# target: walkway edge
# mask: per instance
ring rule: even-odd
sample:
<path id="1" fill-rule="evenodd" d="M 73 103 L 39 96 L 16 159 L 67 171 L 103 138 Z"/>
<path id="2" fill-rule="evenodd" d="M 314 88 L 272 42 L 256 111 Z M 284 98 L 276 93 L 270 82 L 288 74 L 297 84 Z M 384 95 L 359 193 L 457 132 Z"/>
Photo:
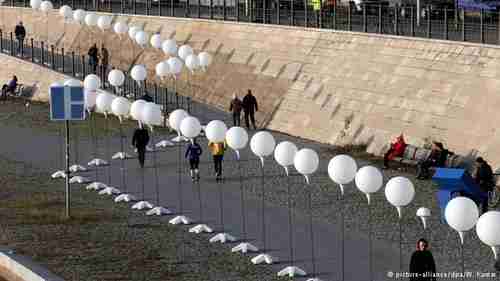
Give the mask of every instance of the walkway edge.
<path id="1" fill-rule="evenodd" d="M 62 278 L 58 277 L 39 265 L 37 265 L 34 261 L 27 257 L 14 254 L 12 251 L 4 247 L 0 247 L 0 276 L 7 279 L 9 281 L 64 281 Z"/>

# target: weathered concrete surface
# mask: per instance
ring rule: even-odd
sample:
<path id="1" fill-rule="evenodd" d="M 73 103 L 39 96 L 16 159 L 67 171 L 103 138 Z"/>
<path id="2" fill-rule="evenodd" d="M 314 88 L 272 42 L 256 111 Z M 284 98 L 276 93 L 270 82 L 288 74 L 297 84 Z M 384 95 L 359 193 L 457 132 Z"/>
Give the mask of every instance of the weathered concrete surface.
<path id="1" fill-rule="evenodd" d="M 247 88 L 252 88 L 260 102 L 259 122 L 269 128 L 318 141 L 337 144 L 355 143 L 368 145 L 368 151 L 380 153 L 392 137 L 402 132 L 407 135 L 409 142 L 419 145 L 430 140 L 440 140 L 453 151 L 466 154 L 475 149 L 496 164 L 500 164 L 500 132 L 495 123 L 499 116 L 500 97 L 497 92 L 500 81 L 500 49 L 494 46 L 399 37 L 276 26 L 189 19 L 148 17 L 144 16 L 130 17 L 120 16 L 120 20 L 126 20 L 142 26 L 150 33 L 161 31 L 163 38 L 175 38 L 179 44 L 188 43 L 198 52 L 204 49 L 215 56 L 214 62 L 207 72 L 191 75 L 185 72 L 175 82 L 181 94 L 191 95 L 200 101 L 219 107 L 226 107 L 233 92 L 243 95 Z M 50 36 L 59 47 L 87 50 L 90 42 L 104 43 L 111 49 L 112 63 L 126 68 L 134 62 L 146 64 L 153 80 L 155 64 L 166 57 L 159 51 L 148 48 L 144 50 L 138 47 L 127 37 L 120 39 L 114 34 L 103 36 L 103 32 L 67 23 L 64 35 L 60 27 Z M 11 15 L 12 22 L 5 23 L 11 29 L 17 19 L 23 19 L 29 31 L 42 32 L 45 21 L 39 13 L 35 15 L 28 9 L 6 9 L 5 13 Z M 63 25 L 60 17 L 54 14 L 49 24 L 54 27 Z M 170 85 L 173 80 L 161 82 Z"/>
<path id="2" fill-rule="evenodd" d="M 2 277 L 10 281 L 64 281 L 50 272 L 36 264 L 30 259 L 26 257 L 17 255 L 9 252 L 9 250 L 2 247 L 0 250 L 0 280 Z"/>

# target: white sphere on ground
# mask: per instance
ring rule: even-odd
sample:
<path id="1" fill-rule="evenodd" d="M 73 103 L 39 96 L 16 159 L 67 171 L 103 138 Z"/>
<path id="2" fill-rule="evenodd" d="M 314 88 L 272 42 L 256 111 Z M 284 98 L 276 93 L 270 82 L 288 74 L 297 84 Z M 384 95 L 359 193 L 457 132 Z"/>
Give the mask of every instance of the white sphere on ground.
<path id="1" fill-rule="evenodd" d="M 167 76 L 170 72 L 169 64 L 165 61 L 161 61 L 163 62 L 160 62 L 156 65 L 155 70 L 157 76 L 162 77 Z"/>
<path id="2" fill-rule="evenodd" d="M 449 201 L 445 209 L 445 218 L 449 226 L 455 230 L 459 232 L 463 232 L 472 229 L 475 225 L 478 219 L 479 215 L 479 211 L 474 201 L 466 197 L 457 197 Z"/>
<path id="3" fill-rule="evenodd" d="M 293 165 L 294 161 L 295 154 L 296 154 L 298 150 L 297 146 L 293 143 L 288 141 L 283 141 L 277 145 L 274 151 L 274 157 L 278 164 L 284 167 L 287 167 Z"/>
<path id="4" fill-rule="evenodd" d="M 179 58 L 175 57 L 172 57 L 168 59 L 167 62 L 169 65 L 170 72 L 172 75 L 176 75 L 180 73 L 182 70 L 183 63 L 182 62 Z"/>
<path id="5" fill-rule="evenodd" d="M 161 35 L 158 33 L 156 33 L 152 35 L 150 39 L 150 43 L 153 48 L 160 49 L 162 48 L 162 42 Z"/>
<path id="6" fill-rule="evenodd" d="M 145 47 L 148 42 L 149 36 L 145 31 L 139 30 L 135 35 L 135 40 L 137 44 L 143 47 Z"/>
<path id="7" fill-rule="evenodd" d="M 114 24 L 113 29 L 115 33 L 119 34 L 123 34 L 128 32 L 128 27 L 127 23 L 123 22 L 118 22 Z"/>
<path id="8" fill-rule="evenodd" d="M 178 51 L 178 55 L 181 59 L 185 61 L 188 56 L 192 54 L 193 54 L 193 50 L 190 46 L 185 44 L 180 47 L 179 47 Z"/>
<path id="9" fill-rule="evenodd" d="M 86 76 L 84 80 L 84 88 L 90 91 L 95 91 L 99 88 L 101 87 L 101 82 L 100 77 L 94 74 L 90 74 Z"/>
<path id="10" fill-rule="evenodd" d="M 182 135 L 188 138 L 194 138 L 198 136 L 200 134 L 201 130 L 201 125 L 198 119 L 197 118 L 192 116 L 188 116 L 181 121 L 180 130 Z"/>
<path id="11" fill-rule="evenodd" d="M 108 75 L 108 81 L 111 85 L 115 87 L 119 87 L 122 86 L 125 80 L 125 75 L 122 71 L 117 69 L 114 69 L 110 71 Z"/>
<path id="12" fill-rule="evenodd" d="M 96 26 L 97 24 L 98 18 L 97 14 L 90 12 L 85 17 L 85 22 L 87 26 Z"/>
<path id="13" fill-rule="evenodd" d="M 163 40 L 161 47 L 165 55 L 171 56 L 175 56 L 177 53 L 178 48 L 177 47 L 176 41 L 172 39 L 168 39 L 164 41 Z"/>
<path id="14" fill-rule="evenodd" d="M 40 8 L 42 1 L 40 0 L 30 0 L 30 4 L 31 8 L 36 10 L 40 9 Z"/>
<path id="15" fill-rule="evenodd" d="M 201 68 L 202 67 L 207 67 L 211 64 L 212 60 L 212 58 L 210 54 L 206 52 L 200 52 L 198 55 L 199 60 Z"/>
<path id="16" fill-rule="evenodd" d="M 205 129 L 206 136 L 209 141 L 214 142 L 222 142 L 225 140 L 226 136 L 227 128 L 226 124 L 222 121 L 218 120 L 211 120 L 207 125 Z"/>
<path id="17" fill-rule="evenodd" d="M 98 18 L 97 25 L 100 29 L 104 31 L 104 30 L 109 29 L 111 25 L 112 19 L 110 16 L 103 15 Z"/>
<path id="18" fill-rule="evenodd" d="M 134 65 L 132 69 L 131 70 L 131 77 L 136 81 L 143 81 L 145 80 L 147 76 L 147 72 L 145 67 L 142 65 Z"/>
<path id="19" fill-rule="evenodd" d="M 429 217 L 431 216 L 431 212 L 430 209 L 429 209 L 425 207 L 421 207 L 417 210 L 416 215 L 418 217 Z"/>
<path id="20" fill-rule="evenodd" d="M 406 206 L 410 204 L 414 197 L 415 193 L 414 185 L 409 179 L 405 177 L 398 176 L 390 179 L 387 183 L 385 189 L 385 194 L 386 198 L 390 204 L 396 207 L 401 207 Z"/>
<path id="21" fill-rule="evenodd" d="M 51 1 L 45 1 L 41 2 L 40 6 L 40 10 L 43 12 L 47 13 L 51 10 L 53 9 L 53 5 Z"/>
<path id="22" fill-rule="evenodd" d="M 276 144 L 274 137 L 268 132 L 264 131 L 260 131 L 253 135 L 253 136 L 250 141 L 250 146 L 251 150 L 256 156 L 261 157 L 265 157 L 271 155 L 274 151 Z"/>
<path id="23" fill-rule="evenodd" d="M 128 99 L 127 99 L 123 97 L 118 97 L 113 100 L 113 101 L 111 105 L 111 110 L 113 114 L 119 117 L 123 117 L 128 115 L 130 111 L 131 104 Z"/>
<path id="24" fill-rule="evenodd" d="M 82 82 L 79 80 L 73 79 L 69 78 L 71 79 L 67 79 L 64 83 L 64 86 L 75 87 L 77 87 L 82 86 Z"/>
<path id="25" fill-rule="evenodd" d="M 142 112 L 144 107 L 146 103 L 144 100 L 135 100 L 131 105 L 130 110 L 130 114 L 134 120 L 141 121 L 142 119 Z"/>
<path id="26" fill-rule="evenodd" d="M 60 7 L 59 11 L 59 15 L 63 17 L 65 19 L 71 19 L 73 15 L 73 12 L 71 7 L 67 5 L 63 5 L 65 6 Z"/>
<path id="27" fill-rule="evenodd" d="M 344 185 L 350 183 L 356 177 L 357 167 L 356 161 L 349 155 L 342 154 L 334 157 L 329 161 L 328 168 L 328 174 L 331 180 L 338 184 Z"/>
<path id="28" fill-rule="evenodd" d="M 78 23 L 83 23 L 83 22 L 85 19 L 86 13 L 85 11 L 81 9 L 78 9 L 73 12 L 73 19 Z"/>
<path id="29" fill-rule="evenodd" d="M 186 67 L 192 71 L 193 71 L 197 70 L 200 66 L 199 59 L 197 55 L 193 54 L 192 54 L 188 56 L 187 57 L 185 63 Z"/>
<path id="30" fill-rule="evenodd" d="M 294 164 L 295 168 L 300 174 L 307 175 L 313 174 L 318 168 L 319 164 L 319 157 L 317 153 L 313 150 L 311 149 L 305 148 L 300 150 L 296 153 L 296 154 L 294 158 Z"/>
<path id="31" fill-rule="evenodd" d="M 135 41 L 135 37 L 138 32 L 142 30 L 143 29 L 137 26 L 130 26 L 128 30 L 128 34 L 131 39 Z"/>
<path id="32" fill-rule="evenodd" d="M 174 110 L 169 116 L 169 123 L 170 127 L 180 133 L 180 126 L 183 119 L 189 116 L 187 112 L 185 110 L 181 109 L 176 109 L 178 110 Z"/>
<path id="33" fill-rule="evenodd" d="M 247 145 L 248 141 L 248 134 L 246 130 L 244 128 L 240 127 L 232 127 L 227 131 L 226 136 L 226 138 L 228 146 L 237 151 L 243 149 Z"/>
<path id="34" fill-rule="evenodd" d="M 96 104 L 97 110 L 100 112 L 106 113 L 110 113 L 112 110 L 111 106 L 113 101 L 116 97 L 116 96 L 103 92 L 105 93 L 100 93 L 97 95 Z"/>
<path id="35" fill-rule="evenodd" d="M 500 246 L 500 211 L 489 211 L 481 215 L 478 220 L 476 226 L 476 232 L 480 240 L 485 244 L 491 247 L 495 247 Z"/>
<path id="36" fill-rule="evenodd" d="M 97 92 L 95 91 L 91 91 L 84 89 L 85 101 L 85 108 L 88 110 L 90 110 L 95 107 L 96 103 L 97 96 Z"/>
<path id="37" fill-rule="evenodd" d="M 383 176 L 379 169 L 375 167 L 371 166 L 365 166 L 360 168 L 355 175 L 355 183 L 357 188 L 362 192 L 366 194 L 374 193 L 380 190 L 383 185 Z"/>
<path id="38" fill-rule="evenodd" d="M 155 125 L 157 126 L 162 124 L 162 114 L 159 106 L 154 103 L 150 102 L 147 102 L 143 107 L 141 115 L 142 121 L 146 124 L 151 126 Z"/>

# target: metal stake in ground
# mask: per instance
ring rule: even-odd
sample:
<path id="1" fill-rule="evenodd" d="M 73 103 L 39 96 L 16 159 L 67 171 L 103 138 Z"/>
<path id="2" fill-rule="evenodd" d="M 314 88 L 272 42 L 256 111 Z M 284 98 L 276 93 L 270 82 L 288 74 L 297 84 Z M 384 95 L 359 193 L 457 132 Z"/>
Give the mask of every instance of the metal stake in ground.
<path id="1" fill-rule="evenodd" d="M 69 141 L 70 125 L 69 120 L 65 120 L 66 136 L 66 186 L 66 218 L 68 218 L 69 219 L 71 215 L 70 210 L 70 181 L 70 172 L 69 168 L 70 164 L 70 145 Z"/>
<path id="2" fill-rule="evenodd" d="M 153 152 L 152 150 L 153 158 L 153 162 L 155 178 L 155 189 L 156 193 L 155 204 L 155 208 L 152 209 L 145 214 L 149 215 L 155 215 L 159 216 L 171 214 L 171 211 L 161 206 L 160 205 L 160 196 L 159 185 L 158 174 L 157 153 L 157 149 L 155 145 L 153 145 Z M 151 139 L 153 144 L 155 143 L 154 138 L 154 131 L 152 126 L 151 129 Z"/>

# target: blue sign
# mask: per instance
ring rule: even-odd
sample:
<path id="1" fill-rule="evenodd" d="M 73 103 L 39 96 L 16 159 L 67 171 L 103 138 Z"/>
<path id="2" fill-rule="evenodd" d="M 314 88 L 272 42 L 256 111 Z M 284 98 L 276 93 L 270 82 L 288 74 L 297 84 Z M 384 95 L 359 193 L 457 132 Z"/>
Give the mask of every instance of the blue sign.
<path id="1" fill-rule="evenodd" d="M 461 8 L 467 11 L 478 11 L 482 10 L 487 11 L 495 11 L 500 4 L 498 1 L 494 0 L 458 0 L 457 5 L 458 3 L 458 8 Z"/>
<path id="2" fill-rule="evenodd" d="M 83 87 L 56 86 L 54 87 L 50 87 L 50 117 L 52 121 L 79 120 L 85 120 L 85 99 Z"/>

